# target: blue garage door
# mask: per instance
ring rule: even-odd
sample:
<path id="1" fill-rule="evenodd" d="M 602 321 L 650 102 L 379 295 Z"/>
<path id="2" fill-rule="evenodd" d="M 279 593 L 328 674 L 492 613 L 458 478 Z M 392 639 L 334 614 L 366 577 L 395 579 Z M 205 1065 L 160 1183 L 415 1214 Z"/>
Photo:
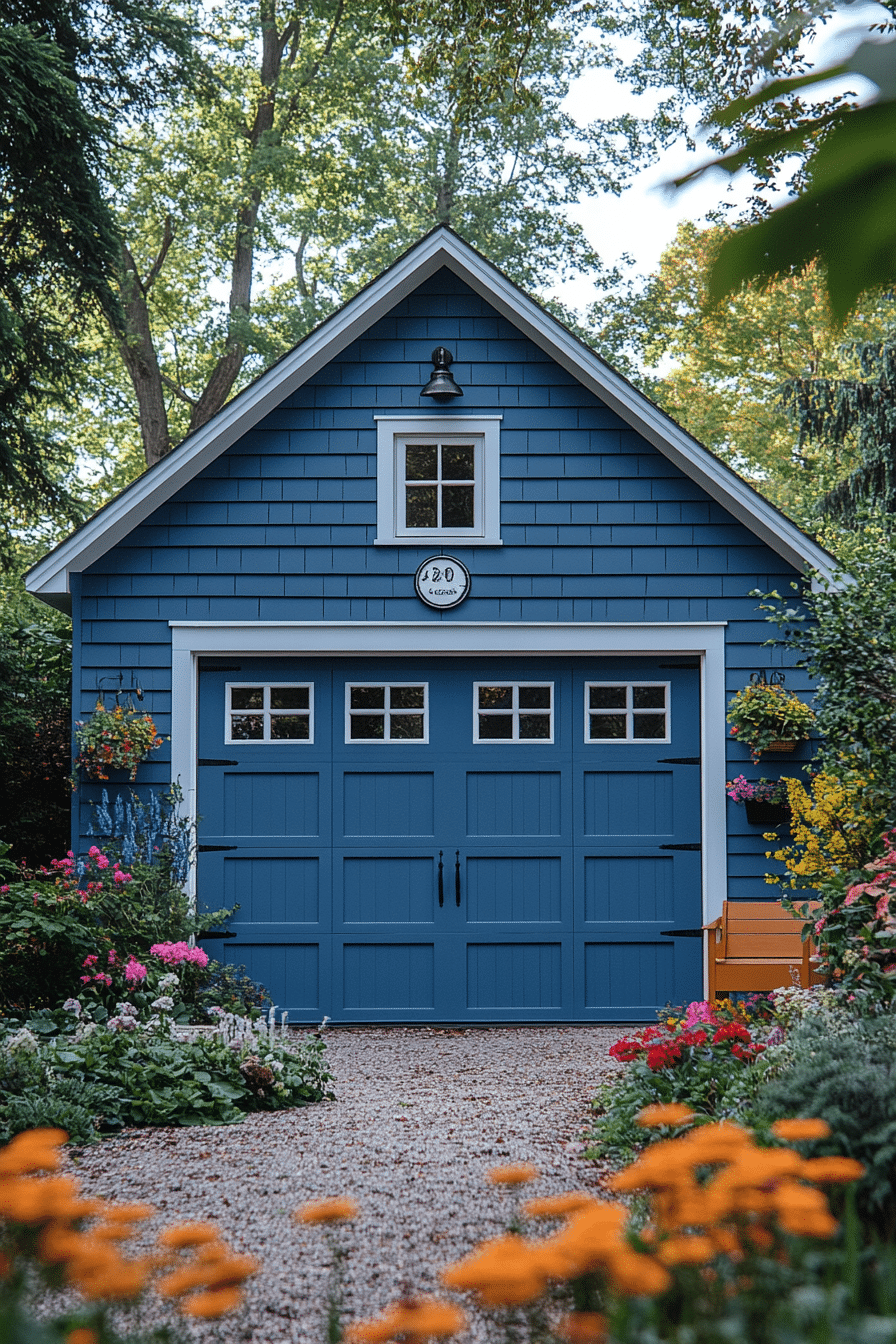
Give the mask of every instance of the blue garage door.
<path id="1" fill-rule="evenodd" d="M 199 815 L 199 899 L 204 909 L 239 903 L 231 939 L 206 944 L 210 953 L 245 966 L 295 1019 L 357 1021 L 647 1020 L 662 1004 L 701 996 L 701 940 L 663 938 L 662 930 L 701 924 L 698 670 L 681 662 L 644 659 L 255 659 L 203 660 L 200 672 Z"/>

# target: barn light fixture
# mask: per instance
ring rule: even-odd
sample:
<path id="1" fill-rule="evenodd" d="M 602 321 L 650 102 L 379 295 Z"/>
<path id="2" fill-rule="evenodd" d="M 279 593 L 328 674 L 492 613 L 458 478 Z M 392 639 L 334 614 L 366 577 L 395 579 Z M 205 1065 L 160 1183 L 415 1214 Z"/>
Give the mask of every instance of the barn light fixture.
<path id="1" fill-rule="evenodd" d="M 443 346 L 438 346 L 432 353 L 433 372 L 427 384 L 421 392 L 421 396 L 432 397 L 435 401 L 447 403 L 453 398 L 463 396 L 463 391 L 457 384 L 450 372 L 450 366 L 453 361 L 453 357 L 448 349 Z"/>
<path id="2" fill-rule="evenodd" d="M 118 687 L 108 688 L 103 687 L 105 682 L 116 682 L 116 675 L 100 677 L 97 682 L 98 693 L 102 698 L 106 693 L 115 694 L 116 705 L 120 703 L 120 698 L 123 694 L 134 695 L 141 702 L 144 697 L 144 691 L 136 677 L 133 685 L 124 686 L 124 673 L 120 671 L 117 675 Z"/>

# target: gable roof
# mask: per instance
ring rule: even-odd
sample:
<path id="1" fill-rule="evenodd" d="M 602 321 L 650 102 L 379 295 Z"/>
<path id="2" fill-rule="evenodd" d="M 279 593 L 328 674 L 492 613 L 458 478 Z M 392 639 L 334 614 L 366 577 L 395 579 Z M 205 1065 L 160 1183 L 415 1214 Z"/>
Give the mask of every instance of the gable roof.
<path id="1" fill-rule="evenodd" d="M 25 577 L 28 590 L 55 606 L 69 606 L 69 575 L 89 567 L 352 342 L 439 269 L 447 267 L 656 448 L 769 547 L 797 569 L 813 568 L 829 579 L 838 569 L 835 559 L 508 278 L 449 228 L 438 226 L 234 398 L 207 423 L 115 497 L 31 569 Z"/>

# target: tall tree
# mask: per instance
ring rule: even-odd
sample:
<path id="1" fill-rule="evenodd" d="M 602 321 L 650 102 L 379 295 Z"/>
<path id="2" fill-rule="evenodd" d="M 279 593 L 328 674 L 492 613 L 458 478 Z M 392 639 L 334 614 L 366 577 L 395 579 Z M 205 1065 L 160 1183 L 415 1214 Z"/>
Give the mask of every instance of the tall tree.
<path id="1" fill-rule="evenodd" d="M 116 228 L 100 187 L 101 158 L 116 119 L 126 107 L 150 109 L 161 88 L 181 79 L 189 53 L 186 25 L 160 5 L 145 5 L 138 0 L 4 0 L 0 5 L 0 121 L 0 406 L 0 501 L 3 515 L 0 549 L 9 560 L 14 530 L 47 510 L 74 517 L 78 507 L 64 480 L 72 458 L 61 438 L 52 432 L 46 413 L 72 385 L 78 361 L 75 316 L 90 302 L 113 310 L 116 298 L 109 279 L 118 260 Z M 168 69 L 151 76 L 151 67 L 165 56 L 178 58 Z"/>
<path id="2" fill-rule="evenodd" d="M 862 462 L 865 452 L 863 424 L 836 399 L 866 405 L 860 353 L 870 341 L 879 343 L 896 316 L 891 294 L 871 294 L 841 333 L 832 323 L 823 268 L 815 262 L 798 275 L 784 276 L 768 286 L 744 285 L 713 307 L 709 301 L 710 278 L 717 256 L 734 231 L 718 226 L 703 228 L 684 222 L 652 277 L 606 296 L 591 310 L 591 340 L 609 359 L 622 364 L 669 413 L 805 527 L 817 528 L 825 495 Z"/>
<path id="3" fill-rule="evenodd" d="M 164 119 L 147 119 L 127 134 L 109 171 L 124 238 L 119 321 L 112 320 L 116 351 L 130 383 L 145 463 L 157 462 L 181 436 L 203 425 L 233 392 L 437 222 L 450 223 L 532 289 L 569 270 L 598 264 L 580 228 L 566 218 L 565 207 L 583 193 L 619 189 L 630 159 L 641 152 L 636 123 L 625 116 L 579 129 L 560 107 L 573 78 L 605 55 L 581 39 L 586 18 L 572 14 L 550 22 L 555 6 L 530 6 L 536 31 L 508 30 L 496 57 L 486 58 L 485 37 L 477 27 L 473 48 L 447 54 L 430 82 L 422 82 L 416 60 L 427 48 L 422 36 L 407 61 L 397 52 L 378 6 L 322 0 L 295 10 L 287 0 L 262 0 L 251 10 L 234 0 L 230 9 L 215 11 L 217 38 L 210 48 L 219 92 L 214 102 L 186 95 L 175 101 Z M 103 403 L 103 380 L 115 409 L 128 399 L 104 351 L 100 351 L 93 390 Z"/>

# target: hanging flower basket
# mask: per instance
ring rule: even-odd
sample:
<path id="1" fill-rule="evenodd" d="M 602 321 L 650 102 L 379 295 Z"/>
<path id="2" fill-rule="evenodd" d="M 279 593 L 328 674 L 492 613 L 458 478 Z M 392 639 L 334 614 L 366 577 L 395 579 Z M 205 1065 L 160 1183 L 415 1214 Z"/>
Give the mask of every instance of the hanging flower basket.
<path id="1" fill-rule="evenodd" d="M 118 704 L 109 711 L 99 699 L 90 719 L 76 724 L 75 736 L 78 750 L 74 765 L 81 768 L 88 778 L 101 781 L 109 779 L 109 770 L 128 770 L 131 783 L 136 779 L 138 766 L 150 753 L 161 745 L 163 740 L 149 714 L 140 714 L 133 706 L 127 707 Z"/>
<path id="2" fill-rule="evenodd" d="M 788 819 L 790 812 L 786 779 L 773 780 L 762 778 L 757 781 L 749 781 L 742 775 L 726 784 L 726 792 L 733 801 L 745 806 L 747 822 L 752 825 L 775 826 Z"/>
<path id="3" fill-rule="evenodd" d="M 776 751 L 793 752 L 797 743 L 808 739 L 815 720 L 814 712 L 792 692 L 785 690 L 783 686 L 754 683 L 737 692 L 730 702 L 727 715 L 732 737 L 747 744 L 754 762 L 758 761 L 763 752 Z"/>

